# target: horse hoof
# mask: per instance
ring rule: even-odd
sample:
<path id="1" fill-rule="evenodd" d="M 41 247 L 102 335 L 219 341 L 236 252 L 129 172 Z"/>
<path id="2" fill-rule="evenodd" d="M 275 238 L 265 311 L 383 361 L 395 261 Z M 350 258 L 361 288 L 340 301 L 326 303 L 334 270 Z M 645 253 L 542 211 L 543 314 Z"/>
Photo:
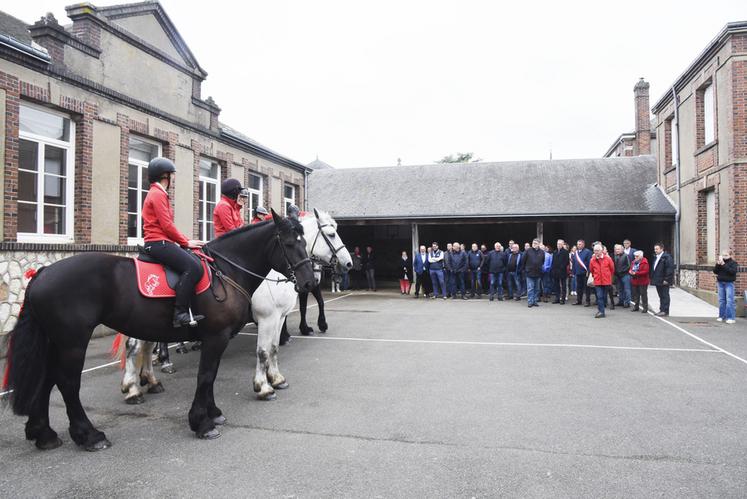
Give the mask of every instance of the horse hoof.
<path id="1" fill-rule="evenodd" d="M 222 415 L 213 418 L 213 423 L 218 426 L 225 425 L 227 421 L 227 419 Z"/>
<path id="2" fill-rule="evenodd" d="M 125 401 L 128 405 L 137 405 L 141 404 L 145 402 L 145 397 L 141 394 L 138 395 L 133 397 L 126 398 Z"/>
<path id="3" fill-rule="evenodd" d="M 112 444 L 108 439 L 104 438 L 104 439 L 94 443 L 85 447 L 85 451 L 94 452 L 102 450 L 109 448 Z"/>
<path id="4" fill-rule="evenodd" d="M 272 401 L 276 399 L 277 398 L 277 394 L 273 392 L 265 395 L 258 395 L 258 397 L 260 400 L 267 401 Z"/>
<path id="5" fill-rule="evenodd" d="M 324 324 L 319 324 L 319 331 L 322 333 L 326 333 L 328 329 L 328 326 L 325 322 Z"/>
<path id="6" fill-rule="evenodd" d="M 286 338 L 281 337 L 279 341 L 279 345 L 282 346 L 283 346 L 292 342 L 292 337 L 290 336 Z"/>
<path id="7" fill-rule="evenodd" d="M 36 441 L 35 445 L 38 449 L 43 450 L 51 450 L 60 447 L 63 443 L 61 439 L 58 437 L 52 440 L 44 442 Z"/>
<path id="8" fill-rule="evenodd" d="M 147 391 L 150 394 L 155 394 L 162 393 L 166 390 L 165 389 L 161 382 L 157 382 L 157 383 L 149 387 Z"/>
<path id="9" fill-rule="evenodd" d="M 313 329 L 309 328 L 309 330 L 303 331 L 301 331 L 301 334 L 304 336 L 314 336 L 314 333 Z"/>
<path id="10" fill-rule="evenodd" d="M 201 434 L 197 434 L 198 438 L 208 440 L 212 440 L 220 437 L 221 435 L 220 431 L 219 431 L 215 428 Z"/>
<path id="11" fill-rule="evenodd" d="M 170 364 L 166 365 L 165 365 L 161 368 L 161 372 L 165 373 L 166 374 L 174 374 L 176 371 L 176 369 Z"/>

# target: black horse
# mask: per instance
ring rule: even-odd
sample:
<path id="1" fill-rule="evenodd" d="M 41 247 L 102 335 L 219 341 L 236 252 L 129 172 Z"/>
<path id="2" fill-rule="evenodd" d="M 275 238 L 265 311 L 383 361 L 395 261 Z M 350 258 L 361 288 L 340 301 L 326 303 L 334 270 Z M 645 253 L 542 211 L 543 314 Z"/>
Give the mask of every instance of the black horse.
<path id="1" fill-rule="evenodd" d="M 309 292 L 315 297 L 318 305 L 318 318 L 317 322 L 320 332 L 324 333 L 328 330 L 328 326 L 325 315 L 324 302 L 320 285 L 316 284 L 311 291 L 298 291 L 300 319 L 299 330 L 302 335 L 307 336 L 312 336 L 315 330 L 307 324 L 306 316 Z M 280 345 L 285 345 L 290 341 L 291 337 L 287 327 L 287 317 L 282 326 L 279 342 Z"/>
<path id="2" fill-rule="evenodd" d="M 49 423 L 49 398 L 52 387 L 56 384 L 64 399 L 70 424 L 69 432 L 74 442 L 88 450 L 99 450 L 111 446 L 104 433 L 96 429 L 88 418 L 79 399 L 81 377 L 87 346 L 95 326 L 103 324 L 128 336 L 150 341 L 177 341 L 202 340 L 202 347 L 195 395 L 188 417 L 189 425 L 198 437 L 210 439 L 220 436 L 214 425 L 226 422 L 221 411 L 214 403 L 213 388 L 221 357 L 231 336 L 247 323 L 249 315 L 248 298 L 272 267 L 294 281 L 298 290 L 308 290 L 314 285 L 314 276 L 299 222 L 279 217 L 273 210 L 273 220 L 237 229 L 207 244 L 203 252 L 214 257 L 218 272 L 213 272 L 213 289 L 193 298 L 193 306 L 207 317 L 196 327 L 173 329 L 172 324 L 173 300 L 144 298 L 138 290 L 133 259 L 100 253 L 90 253 L 73 256 L 41 269 L 29 283 L 19 320 L 10 337 L 8 388 L 13 390 L 11 401 L 14 414 L 29 416 L 25 428 L 26 438 L 35 442 L 39 449 L 53 449 L 62 443 Z"/>

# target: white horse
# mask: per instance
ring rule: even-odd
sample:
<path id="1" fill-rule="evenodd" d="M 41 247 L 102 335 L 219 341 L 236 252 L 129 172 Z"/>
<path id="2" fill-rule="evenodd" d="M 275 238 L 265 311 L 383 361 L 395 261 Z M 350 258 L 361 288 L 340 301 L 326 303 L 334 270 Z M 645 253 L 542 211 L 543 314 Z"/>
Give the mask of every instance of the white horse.
<path id="1" fill-rule="evenodd" d="M 277 357 L 281 330 L 285 323 L 286 318 L 296 304 L 297 294 L 292 283 L 286 281 L 283 275 L 271 269 L 264 281 L 252 296 L 251 311 L 258 327 L 257 347 L 256 351 L 257 363 L 253 386 L 258 398 L 265 400 L 275 399 L 275 389 L 287 388 L 288 384 L 279 370 Z M 315 210 L 315 216 L 307 214 L 300 219 L 304 229 L 304 237 L 307 242 L 307 253 L 316 264 L 338 266 L 348 269 L 352 268 L 352 259 L 337 232 L 337 223 L 328 213 Z M 121 387 L 128 405 L 144 403 L 143 388 L 149 393 L 158 393 L 163 391 L 163 385 L 156 378 L 153 370 L 151 358 L 154 343 L 128 337 L 124 353 L 124 372 Z M 117 349 L 123 337 L 119 336 L 113 347 L 113 352 Z"/>

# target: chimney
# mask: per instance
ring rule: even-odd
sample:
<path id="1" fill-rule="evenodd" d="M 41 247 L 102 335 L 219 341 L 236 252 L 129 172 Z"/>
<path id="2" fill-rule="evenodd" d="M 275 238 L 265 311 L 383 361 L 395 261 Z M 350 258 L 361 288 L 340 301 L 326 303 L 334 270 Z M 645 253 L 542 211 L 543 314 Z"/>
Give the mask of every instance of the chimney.
<path id="1" fill-rule="evenodd" d="M 68 16 L 73 22 L 71 30 L 72 35 L 93 48 L 100 50 L 101 30 L 100 24 L 102 21 L 95 6 L 87 2 L 71 5 L 66 7 L 66 11 Z"/>
<path id="2" fill-rule="evenodd" d="M 635 142 L 633 154 L 635 156 L 651 154 L 651 145 L 650 141 L 651 133 L 649 100 L 649 83 L 642 78 L 634 85 L 635 115 Z"/>

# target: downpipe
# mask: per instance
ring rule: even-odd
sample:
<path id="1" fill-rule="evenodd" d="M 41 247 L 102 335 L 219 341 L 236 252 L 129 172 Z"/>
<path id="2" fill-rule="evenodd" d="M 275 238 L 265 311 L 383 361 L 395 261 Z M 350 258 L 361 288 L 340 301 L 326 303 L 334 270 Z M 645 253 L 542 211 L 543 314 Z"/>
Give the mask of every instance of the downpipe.
<path id="1" fill-rule="evenodd" d="M 677 95 L 674 85 L 672 89 L 674 108 L 674 118 L 675 124 L 673 133 L 676 133 L 677 141 L 677 146 L 674 152 L 676 155 L 675 163 L 676 179 L 677 203 L 675 217 L 675 266 L 676 270 L 675 277 L 675 284 L 680 287 L 680 273 L 681 255 L 680 242 L 681 244 L 680 233 L 681 201 L 681 178 L 680 157 L 679 122 L 679 117 L 678 110 L 679 104 Z"/>

